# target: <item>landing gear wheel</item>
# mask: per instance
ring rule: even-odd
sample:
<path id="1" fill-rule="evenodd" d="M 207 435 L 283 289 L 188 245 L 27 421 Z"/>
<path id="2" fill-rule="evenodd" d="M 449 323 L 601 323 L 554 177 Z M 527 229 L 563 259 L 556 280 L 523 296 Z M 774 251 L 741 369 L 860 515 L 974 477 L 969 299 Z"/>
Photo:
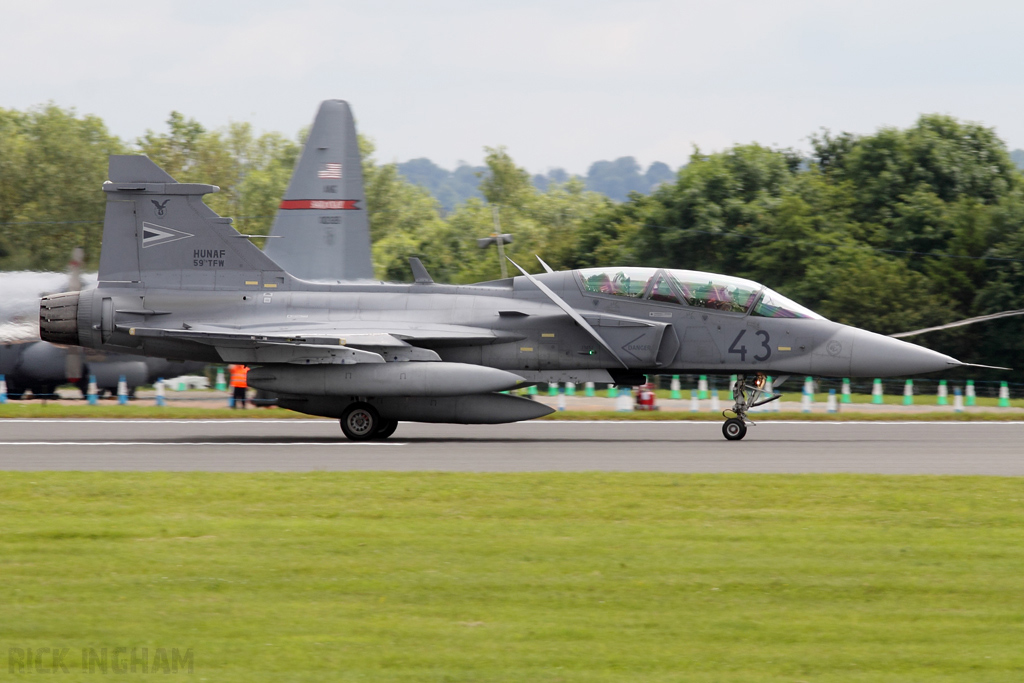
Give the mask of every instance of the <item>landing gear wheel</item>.
<path id="1" fill-rule="evenodd" d="M 762 373 L 757 373 L 748 384 L 746 376 L 741 374 L 737 376 L 733 389 L 734 405 L 724 413 L 725 417 L 730 413 L 736 416 L 726 420 L 722 428 L 723 434 L 727 440 L 742 440 L 746 434 L 748 423 L 753 424 L 747 417 L 747 413 L 751 408 L 763 405 L 780 398 L 781 394 L 773 393 L 766 399 L 762 398 L 766 393 L 765 388 L 767 377 Z"/>
<path id="2" fill-rule="evenodd" d="M 373 440 L 385 440 L 394 434 L 397 428 L 398 420 L 391 420 L 380 418 L 380 425 L 377 430 L 373 435 Z"/>
<path id="3" fill-rule="evenodd" d="M 381 420 L 377 411 L 372 405 L 364 402 L 355 402 L 348 406 L 343 412 L 340 419 L 340 425 L 343 432 L 348 439 L 356 441 L 373 439 L 380 428 Z"/>
<path id="4" fill-rule="evenodd" d="M 723 434 L 727 440 L 739 440 L 743 439 L 747 431 L 747 427 L 743 420 L 736 418 L 730 418 L 724 423 L 722 428 Z"/>

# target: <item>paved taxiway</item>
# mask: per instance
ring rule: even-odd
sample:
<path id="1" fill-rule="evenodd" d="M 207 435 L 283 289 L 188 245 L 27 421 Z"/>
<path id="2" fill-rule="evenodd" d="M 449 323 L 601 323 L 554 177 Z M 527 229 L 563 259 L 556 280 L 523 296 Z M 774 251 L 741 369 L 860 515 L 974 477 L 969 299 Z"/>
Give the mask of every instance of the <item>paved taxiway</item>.
<path id="1" fill-rule="evenodd" d="M 744 442 L 725 442 L 718 422 L 567 422 L 539 421 L 506 425 L 457 426 L 403 423 L 389 441 L 356 443 L 345 440 L 336 422 L 323 420 L 1 420 L 0 425 L 0 470 L 124 470 L 233 471 L 385 470 L 535 471 L 816 472 L 1024 475 L 1024 423 L 852 423 L 766 422 L 751 428 Z"/>

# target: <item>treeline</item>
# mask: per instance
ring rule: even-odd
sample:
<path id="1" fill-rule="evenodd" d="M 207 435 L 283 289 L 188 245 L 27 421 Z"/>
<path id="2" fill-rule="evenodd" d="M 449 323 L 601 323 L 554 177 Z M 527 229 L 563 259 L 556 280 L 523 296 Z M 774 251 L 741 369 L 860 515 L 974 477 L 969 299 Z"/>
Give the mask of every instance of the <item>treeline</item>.
<path id="1" fill-rule="evenodd" d="M 233 124 L 224 130 L 211 131 L 177 113 L 171 113 L 165 133 L 149 132 L 130 145 L 110 134 L 101 119 L 91 116 L 78 117 L 74 111 L 50 105 L 25 112 L 0 109 L 0 270 L 63 270 L 74 245 L 85 248 L 87 268 L 97 268 L 106 198 L 100 187 L 106 179 L 109 154 L 146 153 L 179 181 L 211 183 L 220 186 L 221 192 L 205 197 L 210 206 L 223 215 L 236 217 L 235 226 L 244 232 L 267 233 L 302 145 L 275 133 L 255 136 L 249 124 Z"/>
<path id="2" fill-rule="evenodd" d="M 130 143 L 112 136 L 100 119 L 50 105 L 23 112 L 0 109 L 0 270 L 63 270 L 73 246 L 85 247 L 87 268 L 97 268 L 106 196 L 100 189 L 107 176 L 107 156 L 117 153 L 144 153 L 181 182 L 203 182 L 219 186 L 221 191 L 204 199 L 217 213 L 235 218 L 234 227 L 247 234 L 267 234 L 301 149 L 304 131 L 295 141 L 275 132 L 256 135 L 248 123 L 236 123 L 214 131 L 174 111 L 162 131 L 150 131 Z M 563 248 L 561 234 L 575 233 L 586 220 L 611 201 L 585 189 L 579 179 L 553 184 L 544 193 L 536 190 L 528 173 L 516 167 L 504 149 L 487 149 L 486 164 L 472 174 L 480 198 L 471 198 L 445 214 L 429 191 L 405 178 L 396 164 L 377 164 L 371 141 L 360 137 L 376 270 L 382 279 L 409 279 L 407 256 L 421 255 L 439 281 L 466 282 L 499 277 L 496 255 L 477 249 L 475 239 L 492 233 L 496 219 L 504 232 L 514 231 L 516 242 L 508 251 L 522 260 Z M 489 205 L 501 206 L 496 217 Z"/>
<path id="3" fill-rule="evenodd" d="M 396 164 L 398 171 L 409 181 L 428 190 L 438 201 L 444 214 L 451 212 L 459 205 L 472 198 L 483 199 L 479 185 L 480 179 L 489 173 L 488 166 L 472 166 L 463 162 L 453 171 L 446 170 L 425 157 Z M 603 194 L 616 201 L 626 201 L 633 192 L 645 194 L 664 183 L 671 182 L 675 177 L 675 172 L 664 162 L 654 162 L 644 171 L 634 157 L 628 156 L 611 161 L 598 161 L 591 164 L 586 175 L 579 178 L 585 189 Z M 532 182 L 539 191 L 544 192 L 552 185 L 564 185 L 572 176 L 562 168 L 553 168 L 543 174 L 532 175 Z"/>
<path id="4" fill-rule="evenodd" d="M 699 269 L 748 277 L 763 282 L 832 319 L 886 334 L 1024 306 L 1024 181 L 1003 142 L 988 127 L 930 114 L 908 129 L 884 128 L 871 135 L 821 133 L 812 137 L 810 155 L 750 143 L 712 154 L 694 152 L 688 164 L 647 195 L 633 194 L 623 203 L 587 189 L 582 178 L 550 178 L 543 188 L 500 147 L 486 149 L 485 166 L 473 172 L 480 195 L 443 212 L 436 197 L 404 176 L 396 164 L 376 164 L 371 143 L 362 140 L 376 273 L 384 279 L 411 280 L 406 257 L 419 256 L 437 281 L 471 282 L 497 278 L 500 272 L 495 249 L 477 249 L 476 239 L 495 231 L 495 212 L 502 231 L 515 234 L 507 254 L 525 267 L 537 272 L 536 253 L 557 269 L 616 264 Z M 84 244 L 91 267 L 97 264 L 102 223 L 107 154 L 132 150 L 144 152 L 180 180 L 218 184 L 223 192 L 207 197 L 212 209 L 236 218 L 236 228 L 255 235 L 267 232 L 302 143 L 273 133 L 256 136 L 247 123 L 212 131 L 176 113 L 161 132 L 150 132 L 130 145 L 110 135 L 100 120 L 50 106 L 26 112 L 0 111 L 0 268 L 62 269 L 72 245 Z M 920 337 L 921 342 L 975 363 L 1014 365 L 1024 349 L 1024 319 L 1012 318 Z"/>

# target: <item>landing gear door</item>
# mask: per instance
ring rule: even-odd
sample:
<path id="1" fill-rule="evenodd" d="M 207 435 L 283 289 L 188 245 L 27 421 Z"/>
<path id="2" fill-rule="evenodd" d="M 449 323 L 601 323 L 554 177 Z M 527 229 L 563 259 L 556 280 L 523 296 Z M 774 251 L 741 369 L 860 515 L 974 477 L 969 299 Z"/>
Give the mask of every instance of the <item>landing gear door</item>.
<path id="1" fill-rule="evenodd" d="M 596 316 L 588 315 L 584 316 L 597 332 L 630 368 L 652 368 L 660 366 L 666 357 L 671 359 L 678 349 L 679 343 L 674 334 L 670 332 L 666 341 L 666 330 L 672 326 L 667 323 L 642 321 L 629 318 L 604 315 Z M 668 344 L 663 351 L 663 343 Z"/>
<path id="2" fill-rule="evenodd" d="M 671 324 L 666 324 L 664 331 L 656 358 L 656 365 L 660 367 L 672 364 L 680 348 L 680 342 L 677 334 Z"/>

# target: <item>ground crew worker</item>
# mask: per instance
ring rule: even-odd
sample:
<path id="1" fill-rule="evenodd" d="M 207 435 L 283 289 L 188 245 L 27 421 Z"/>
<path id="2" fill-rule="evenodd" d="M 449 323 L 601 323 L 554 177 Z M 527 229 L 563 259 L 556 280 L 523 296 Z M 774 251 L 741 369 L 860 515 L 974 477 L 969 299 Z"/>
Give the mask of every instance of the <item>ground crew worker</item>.
<path id="1" fill-rule="evenodd" d="M 233 364 L 229 366 L 230 376 L 230 385 L 233 391 L 233 407 L 237 409 L 244 409 L 247 392 L 247 374 L 249 370 L 247 366 L 239 364 Z"/>

